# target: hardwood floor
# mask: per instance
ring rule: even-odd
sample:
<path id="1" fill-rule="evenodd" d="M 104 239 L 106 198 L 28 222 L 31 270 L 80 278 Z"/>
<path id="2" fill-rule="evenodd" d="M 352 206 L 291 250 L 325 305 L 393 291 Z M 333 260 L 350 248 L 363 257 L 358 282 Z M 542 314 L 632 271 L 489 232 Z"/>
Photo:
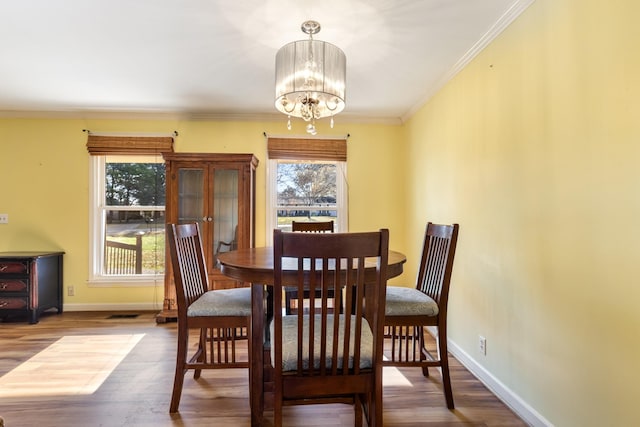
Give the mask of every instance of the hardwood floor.
<path id="1" fill-rule="evenodd" d="M 250 426 L 247 371 L 243 369 L 208 371 L 196 382 L 189 372 L 186 377 L 179 414 L 170 415 L 168 411 L 175 364 L 176 323 L 155 324 L 155 312 L 138 312 L 135 318 L 109 318 L 113 312 L 68 312 L 60 315 L 45 313 L 36 325 L 13 321 L 0 322 L 0 377 L 62 337 L 74 335 L 145 334 L 139 342 L 94 393 L 85 395 L 9 397 L 0 398 L 0 416 L 4 418 L 6 427 L 39 425 L 50 427 L 116 427 L 121 426 L 148 427 L 180 426 L 191 427 L 216 425 L 227 426 Z M 387 427 L 435 426 L 527 426 L 455 360 L 451 358 L 451 372 L 456 410 L 447 410 L 438 373 L 434 372 L 429 379 L 422 376 L 420 369 L 385 369 L 384 406 L 384 422 Z M 285 408 L 284 426 L 353 426 L 353 412 L 349 405 L 314 405 Z M 44 388 L 48 378 L 39 378 Z"/>

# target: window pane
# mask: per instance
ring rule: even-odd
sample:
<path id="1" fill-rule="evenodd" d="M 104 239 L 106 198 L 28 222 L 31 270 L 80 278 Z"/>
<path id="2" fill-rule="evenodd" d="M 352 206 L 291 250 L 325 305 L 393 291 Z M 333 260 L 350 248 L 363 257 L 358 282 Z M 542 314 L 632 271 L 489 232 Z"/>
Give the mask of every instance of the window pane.
<path id="1" fill-rule="evenodd" d="M 113 275 L 160 274 L 164 273 L 165 218 L 164 211 L 107 210 L 105 217 L 106 237 L 104 255 L 104 274 Z"/>
<path id="2" fill-rule="evenodd" d="M 318 221 L 337 220 L 338 213 L 337 204 L 337 187 L 336 183 L 337 167 L 335 163 L 329 163 L 302 161 L 279 161 L 277 172 L 277 219 L 278 227 L 285 230 L 290 230 L 292 221 Z"/>
<path id="3" fill-rule="evenodd" d="M 103 216 L 104 242 L 99 242 L 103 245 L 102 274 L 124 276 L 151 275 L 160 275 L 164 273 L 165 217 L 164 213 L 165 197 L 165 165 L 157 156 L 136 157 L 132 156 L 108 156 L 105 165 L 105 186 Z"/>
<path id="4" fill-rule="evenodd" d="M 164 164 L 160 163 L 124 163 L 106 162 L 105 187 L 105 202 L 107 206 L 163 206 L 165 203 L 165 181 Z"/>
<path id="5" fill-rule="evenodd" d="M 304 162 L 279 162 L 277 176 L 277 202 L 279 206 L 318 206 L 318 205 L 335 207 L 337 190 L 336 183 L 336 164 Z"/>

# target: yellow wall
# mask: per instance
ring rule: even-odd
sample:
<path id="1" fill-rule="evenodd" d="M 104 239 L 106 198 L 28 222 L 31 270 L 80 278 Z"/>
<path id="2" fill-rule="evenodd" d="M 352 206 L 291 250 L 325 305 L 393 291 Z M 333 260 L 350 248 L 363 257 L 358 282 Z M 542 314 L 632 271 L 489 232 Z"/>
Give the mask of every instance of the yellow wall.
<path id="1" fill-rule="evenodd" d="M 170 133 L 176 130 L 179 134 L 175 142 L 175 152 L 237 152 L 254 153 L 260 161 L 257 171 L 257 200 L 256 237 L 257 245 L 265 245 L 266 142 L 263 134 L 299 136 L 304 133 L 302 123 L 295 123 L 291 133 L 286 130 L 286 116 L 283 120 L 263 123 L 165 120 L 161 121 L 74 119 L 0 118 L 0 180 L 1 184 L 0 213 L 9 213 L 9 224 L 0 224 L 0 251 L 37 250 L 62 250 L 66 253 L 64 260 L 64 285 L 75 287 L 75 297 L 64 296 L 65 308 L 145 307 L 151 304 L 160 309 L 163 298 L 163 285 L 160 281 L 156 287 L 106 287 L 88 286 L 89 210 L 89 156 L 85 147 L 87 136 L 82 130 L 87 129 L 97 132 L 155 132 Z M 352 231 L 373 230 L 383 227 L 390 228 L 391 248 L 404 251 L 404 209 L 403 176 L 401 126 L 362 124 L 345 124 L 337 120 L 335 130 L 329 130 L 324 122 L 318 127 L 322 136 L 349 134 L 347 171 L 350 203 L 350 227 Z"/>
<path id="2" fill-rule="evenodd" d="M 640 426 L 640 412 L 637 408 L 640 391 L 640 277 L 640 30 L 640 3 L 636 0 L 538 0 L 411 119 L 406 128 L 408 170 L 407 231 L 412 234 L 422 231 L 426 219 L 461 223 L 450 305 L 450 338 L 458 348 L 555 426 Z M 478 352 L 478 334 L 487 337 L 487 356 Z"/>
<path id="3" fill-rule="evenodd" d="M 472 361 L 532 411 L 556 426 L 640 426 L 640 412 L 635 409 L 640 391 L 640 342 L 637 337 L 640 326 L 638 262 L 640 251 L 640 76 L 639 27 L 640 3 L 635 0 L 538 0 L 403 126 L 340 124 L 333 134 L 352 134 L 348 144 L 351 230 L 391 228 L 391 247 L 406 252 L 410 260 L 400 283 L 412 283 L 425 221 L 461 223 L 450 304 L 450 337 L 456 354 Z M 65 250 L 65 284 L 76 286 L 76 297 L 64 297 L 71 304 L 162 302 L 162 289 L 88 288 L 88 161 L 82 129 L 119 132 L 178 132 L 176 151 L 254 152 L 261 161 L 258 171 L 258 244 L 264 243 L 265 147 L 262 133 L 287 134 L 283 123 L 58 119 L 0 119 L 0 212 L 10 214 L 10 224 L 0 226 L 0 250 Z M 477 352 L 479 334 L 487 337 L 487 356 Z"/>

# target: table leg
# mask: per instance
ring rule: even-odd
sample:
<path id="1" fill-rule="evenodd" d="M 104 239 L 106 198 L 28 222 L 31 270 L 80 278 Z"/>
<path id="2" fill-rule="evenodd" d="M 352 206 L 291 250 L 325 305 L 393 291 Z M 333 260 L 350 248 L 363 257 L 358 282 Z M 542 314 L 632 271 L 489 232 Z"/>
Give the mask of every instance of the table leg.
<path id="1" fill-rule="evenodd" d="M 251 425 L 257 427 L 263 425 L 264 403 L 264 363 L 263 356 L 265 319 L 264 310 L 264 285 L 260 284 L 252 284 L 252 316 L 251 320 L 252 324 L 251 331 L 251 357 L 249 369 L 250 391 Z"/>

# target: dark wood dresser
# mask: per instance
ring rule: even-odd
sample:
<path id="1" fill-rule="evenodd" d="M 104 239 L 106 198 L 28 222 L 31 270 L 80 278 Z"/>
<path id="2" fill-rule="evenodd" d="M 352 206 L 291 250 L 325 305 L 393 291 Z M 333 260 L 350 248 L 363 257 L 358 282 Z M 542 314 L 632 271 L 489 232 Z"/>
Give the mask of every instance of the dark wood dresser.
<path id="1" fill-rule="evenodd" d="M 63 273 L 63 258 L 64 252 L 0 252 L 0 319 L 12 315 L 28 315 L 29 323 L 34 324 L 38 322 L 40 314 L 46 310 L 56 308 L 58 313 L 62 313 L 63 309 L 62 300 L 63 285 L 62 281 Z"/>

